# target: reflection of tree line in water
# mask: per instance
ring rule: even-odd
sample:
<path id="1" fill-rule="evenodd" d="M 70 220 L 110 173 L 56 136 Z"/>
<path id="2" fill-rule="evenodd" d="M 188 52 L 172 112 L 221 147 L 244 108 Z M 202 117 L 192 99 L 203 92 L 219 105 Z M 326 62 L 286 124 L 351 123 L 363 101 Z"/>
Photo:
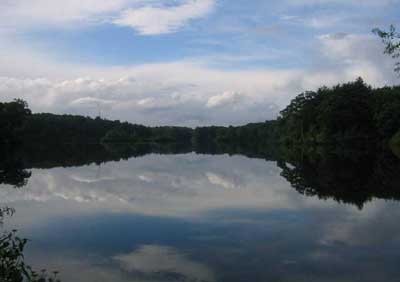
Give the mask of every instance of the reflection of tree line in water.
<path id="1" fill-rule="evenodd" d="M 317 196 L 322 199 L 331 198 L 339 202 L 353 204 L 361 208 L 367 202 L 374 198 L 400 200 L 400 159 L 387 149 L 374 146 L 359 146 L 352 148 L 348 146 L 340 147 L 311 147 L 306 150 L 301 147 L 292 149 L 274 144 L 264 145 L 242 146 L 238 144 L 220 144 L 213 142 L 192 147 L 172 143 L 163 145 L 149 144 L 136 145 L 132 144 L 80 145 L 47 146 L 43 144 L 36 146 L 25 147 L 13 150 L 9 149 L 0 151 L 3 157 L 0 161 L 0 184 L 8 184 L 15 187 L 24 187 L 32 173 L 28 169 L 37 168 L 70 167 L 97 164 L 143 156 L 149 154 L 179 154 L 192 153 L 217 155 L 219 154 L 242 155 L 252 158 L 260 158 L 269 161 L 276 161 L 278 166 L 282 169 L 281 175 L 300 193 L 309 196 Z"/>
<path id="2" fill-rule="evenodd" d="M 309 152 L 296 152 L 287 157 L 290 161 L 288 162 L 284 160 L 278 161 L 278 165 L 282 170 L 281 175 L 300 193 L 307 196 L 317 196 L 321 199 L 333 199 L 339 202 L 357 205 L 359 209 L 363 208 L 364 204 L 375 198 L 390 200 L 400 200 L 400 160 L 394 154 L 387 150 L 378 150 L 375 148 L 367 148 L 363 151 L 359 150 L 340 149 L 336 148 L 336 151 L 322 148 Z"/>

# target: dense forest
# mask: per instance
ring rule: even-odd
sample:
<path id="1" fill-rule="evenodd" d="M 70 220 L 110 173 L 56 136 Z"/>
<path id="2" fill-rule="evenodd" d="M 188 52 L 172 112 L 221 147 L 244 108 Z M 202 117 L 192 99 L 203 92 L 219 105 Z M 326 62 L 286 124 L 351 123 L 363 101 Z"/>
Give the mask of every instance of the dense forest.
<path id="1" fill-rule="evenodd" d="M 227 127 L 217 126 L 192 128 L 178 127 L 148 127 L 131 123 L 79 116 L 46 114 L 32 114 L 25 101 L 18 100 L 8 103 L 0 103 L 0 141 L 7 144 L 32 142 L 58 144 L 62 143 L 75 144 L 102 143 L 167 144 L 171 143 L 182 144 L 187 147 L 191 145 L 199 151 L 210 151 L 223 148 L 235 150 L 258 147 L 257 151 L 271 147 L 271 144 L 281 144 L 293 146 L 352 143 L 389 143 L 396 147 L 400 142 L 400 87 L 387 87 L 374 89 L 366 85 L 360 77 L 356 81 L 331 87 L 323 87 L 315 91 L 309 91 L 302 93 L 293 99 L 287 107 L 281 111 L 277 119 L 260 123 L 254 123 L 236 127 Z"/>
<path id="2" fill-rule="evenodd" d="M 127 122 L 113 121 L 102 119 L 98 117 L 94 119 L 88 117 L 68 115 L 40 114 L 30 114 L 26 119 L 24 126 L 19 130 L 21 135 L 22 140 L 30 140 L 30 142 L 40 142 L 47 140 L 53 143 L 69 143 L 80 144 L 108 142 L 117 143 L 130 143 L 173 142 L 186 143 L 191 142 L 191 129 L 179 127 L 154 127 L 152 128 L 141 125 L 131 124 Z M 51 140 L 47 139 L 51 136 Z"/>

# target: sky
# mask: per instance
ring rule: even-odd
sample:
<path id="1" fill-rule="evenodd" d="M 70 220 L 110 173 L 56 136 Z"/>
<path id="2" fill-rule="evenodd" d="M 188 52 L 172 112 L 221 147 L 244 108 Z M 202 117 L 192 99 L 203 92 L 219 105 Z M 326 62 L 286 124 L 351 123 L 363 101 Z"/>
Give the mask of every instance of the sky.
<path id="1" fill-rule="evenodd" d="M 398 14 L 399 0 L 157 0 L 0 0 L 0 102 L 20 98 L 26 100 L 33 111 L 103 117 L 148 125 L 178 125 L 187 126 L 218 125 L 236 125 L 273 119 L 294 97 L 302 92 L 349 81 L 361 77 L 369 84 L 375 87 L 398 84 L 399 78 L 393 71 L 394 60 L 383 54 L 383 44 L 371 31 L 375 27 L 385 28 L 392 24 L 400 26 Z"/>

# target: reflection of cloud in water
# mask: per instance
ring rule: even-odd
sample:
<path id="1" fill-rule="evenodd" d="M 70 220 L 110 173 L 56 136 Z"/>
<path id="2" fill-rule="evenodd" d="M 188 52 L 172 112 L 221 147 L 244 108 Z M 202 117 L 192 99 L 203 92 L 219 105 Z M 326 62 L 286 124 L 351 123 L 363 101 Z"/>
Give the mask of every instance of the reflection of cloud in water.
<path id="1" fill-rule="evenodd" d="M 240 187 L 235 181 L 223 176 L 215 174 L 216 173 L 207 172 L 206 175 L 210 183 L 215 185 L 220 186 L 226 189 L 233 189 L 240 188 Z"/>
<path id="2" fill-rule="evenodd" d="M 206 266 L 200 263 L 195 262 L 191 260 L 174 248 L 164 246 L 152 245 L 144 245 L 135 251 L 129 254 L 118 255 L 113 258 L 118 261 L 122 268 L 131 273 L 139 276 L 145 281 L 210 281 L 214 281 L 214 276 L 211 270 Z"/>
<path id="3" fill-rule="evenodd" d="M 114 180 L 114 178 L 112 177 L 107 177 L 89 178 L 82 177 L 80 176 L 72 175 L 71 178 L 72 179 L 78 182 L 87 183 L 93 183 L 105 181 L 110 180 Z"/>
<path id="4" fill-rule="evenodd" d="M 149 183 L 154 181 L 153 180 L 152 177 L 145 175 L 138 175 L 138 177 L 141 181 Z"/>
<path id="5" fill-rule="evenodd" d="M 221 209 L 248 208 L 261 208 L 266 210 L 281 209 L 290 209 L 294 210 L 308 206 L 326 206 L 334 202 L 322 203 L 316 199 L 304 197 L 295 192 L 280 175 L 280 170 L 275 163 L 263 160 L 251 159 L 240 156 L 209 156 L 189 154 L 169 156 L 151 155 L 126 161 L 105 163 L 100 167 L 93 165 L 74 168 L 58 168 L 46 170 L 34 170 L 27 186 L 20 190 L 10 189 L 0 189 L 0 197 L 3 202 L 11 203 L 20 209 L 32 209 L 30 205 L 26 205 L 25 201 L 39 202 L 46 206 L 53 207 L 52 212 L 46 216 L 53 216 L 59 213 L 99 212 L 131 212 L 149 215 L 184 217 L 200 216 L 210 211 Z M 42 216 L 46 217 L 44 210 Z"/>
<path id="6" fill-rule="evenodd" d="M 125 254 L 109 255 L 81 252 L 83 253 L 67 251 L 60 249 L 55 252 L 49 249 L 45 252 L 41 249 L 34 249 L 29 256 L 29 258 L 36 258 L 31 263 L 35 268 L 39 268 L 45 265 L 50 269 L 56 269 L 60 271 L 60 277 L 62 281 L 87 282 L 111 282 L 132 282 L 136 281 L 145 282 L 211 282 L 216 281 L 214 271 L 205 264 L 192 260 L 188 255 L 173 247 L 157 245 L 142 245 L 132 252 Z"/>
<path id="7" fill-rule="evenodd" d="M 42 250 L 31 253 L 34 258 L 31 264 L 35 269 L 40 269 L 45 265 L 50 270 L 56 269 L 61 272 L 57 275 L 61 278 L 61 281 L 84 282 L 133 282 L 139 280 L 133 280 L 132 277 L 125 275 L 125 271 L 119 267 L 115 267 L 111 258 L 98 256 L 90 254 L 79 254 L 68 252 L 65 253 L 59 250 L 56 252 L 44 252 Z"/>
<path id="8" fill-rule="evenodd" d="M 361 211 L 355 209 L 354 207 L 353 212 L 343 214 L 340 219 L 334 218 L 326 221 L 323 226 L 323 235 L 320 241 L 320 245 L 331 246 L 338 244 L 344 244 L 348 246 L 355 246 L 382 245 L 386 242 L 394 240 L 398 241 L 400 231 L 398 227 L 398 219 L 400 215 L 400 211 L 398 203 L 385 201 L 375 201 L 365 206 L 365 208 Z"/>

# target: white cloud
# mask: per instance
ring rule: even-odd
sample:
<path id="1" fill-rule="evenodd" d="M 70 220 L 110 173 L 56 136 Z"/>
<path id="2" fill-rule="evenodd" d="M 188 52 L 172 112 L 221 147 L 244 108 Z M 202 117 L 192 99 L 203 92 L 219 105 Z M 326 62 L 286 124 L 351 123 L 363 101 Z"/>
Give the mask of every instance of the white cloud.
<path id="1" fill-rule="evenodd" d="M 137 8 L 132 8 L 125 11 L 121 14 L 121 16 L 114 20 L 113 23 L 121 26 L 125 26 L 133 28 L 141 35 L 155 35 L 175 32 L 180 29 L 191 20 L 204 17 L 211 12 L 215 4 L 213 0 L 186 0 L 182 5 L 172 7 L 168 6 L 154 7 L 156 6 L 148 6 Z"/>
<path id="2" fill-rule="evenodd" d="M 321 50 L 322 56 L 329 59 L 333 67 L 339 67 L 342 69 L 341 74 L 343 80 L 350 80 L 357 76 L 360 76 L 368 82 L 375 86 L 390 85 L 395 84 L 397 79 L 393 72 L 393 61 L 387 56 L 383 55 L 383 47 L 380 41 L 372 35 L 366 35 L 346 34 L 340 33 L 338 34 L 329 34 L 320 36 L 319 39 L 321 46 Z"/>
<path id="3" fill-rule="evenodd" d="M 366 23 L 364 23 L 370 19 L 360 16 L 356 17 L 350 14 L 336 11 L 333 12 L 328 10 L 317 14 L 305 15 L 283 15 L 279 18 L 286 23 L 302 27 L 310 28 L 318 30 L 324 30 L 334 28 L 337 30 L 343 29 L 348 31 L 348 27 L 352 25 L 357 24 L 361 21 L 366 25 Z"/>
<path id="4" fill-rule="evenodd" d="M 305 22 L 305 23 L 311 27 L 316 28 L 325 28 L 334 26 L 339 24 L 343 19 L 342 17 L 334 16 L 327 16 L 325 17 L 316 17 L 312 18 Z"/>
<path id="5" fill-rule="evenodd" d="M 207 103 L 207 107 L 210 108 L 220 107 L 229 106 L 236 106 L 242 100 L 242 96 L 240 93 L 234 92 L 225 92 L 222 94 L 213 96 L 208 99 Z"/>
<path id="6" fill-rule="evenodd" d="M 149 110 L 157 110 L 166 109 L 185 104 L 185 102 L 181 100 L 179 96 L 169 95 L 165 97 L 154 98 L 156 97 L 151 97 L 142 99 L 137 102 L 138 107 Z"/>
<path id="7" fill-rule="evenodd" d="M 114 101 L 96 98 L 90 97 L 82 97 L 84 98 L 79 98 L 75 100 L 73 100 L 70 104 L 71 106 L 88 105 L 92 106 L 93 105 L 97 105 L 98 107 L 103 106 L 111 105 L 115 103 Z"/>
<path id="8" fill-rule="evenodd" d="M 235 189 L 240 188 L 240 184 L 235 181 L 235 179 L 231 179 L 225 176 L 219 175 L 211 172 L 207 172 L 206 174 L 207 178 L 210 183 L 221 187 L 225 189 Z"/>
<path id="9" fill-rule="evenodd" d="M 185 281 L 214 281 L 214 274 L 208 267 L 200 263 L 191 260 L 174 248 L 165 246 L 153 245 L 143 245 L 137 250 L 129 254 L 123 254 L 115 256 L 114 260 L 121 264 L 122 268 L 129 272 L 141 274 L 150 278 L 154 278 L 150 281 L 164 281 L 166 275 L 173 273 L 175 274 L 182 275 Z"/>
<path id="10" fill-rule="evenodd" d="M 367 54 L 371 51 L 371 48 L 377 49 L 376 46 L 381 50 L 376 50 L 377 55 L 382 52 L 382 45 L 381 47 L 380 42 L 371 36 L 361 35 L 341 34 L 326 34 L 318 37 L 322 45 L 322 52 L 328 57 L 333 57 L 336 59 L 345 59 L 343 58 L 352 59 L 350 58 L 359 59 L 364 59 Z"/>

